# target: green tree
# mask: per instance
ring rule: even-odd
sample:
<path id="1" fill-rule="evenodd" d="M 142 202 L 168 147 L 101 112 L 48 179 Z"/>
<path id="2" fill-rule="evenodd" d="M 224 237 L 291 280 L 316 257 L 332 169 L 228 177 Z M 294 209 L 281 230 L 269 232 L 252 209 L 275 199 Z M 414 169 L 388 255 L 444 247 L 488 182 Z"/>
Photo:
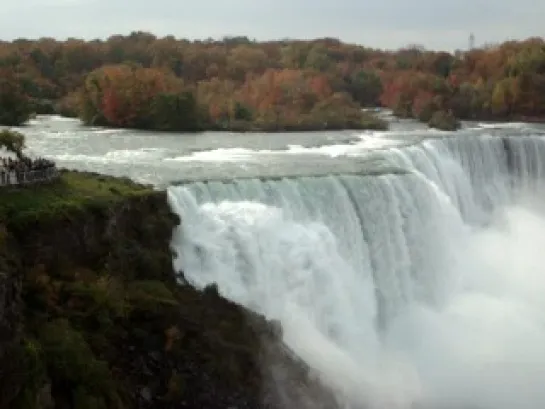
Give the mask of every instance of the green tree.
<path id="1" fill-rule="evenodd" d="M 179 94 L 175 93 L 161 93 L 154 97 L 151 104 L 150 117 L 151 127 L 155 129 L 169 131 L 195 131 L 200 130 L 202 126 L 201 121 L 201 114 L 195 97 L 192 92 L 183 92 Z"/>
<path id="2" fill-rule="evenodd" d="M 507 116 L 511 114 L 513 105 L 515 101 L 516 95 L 514 87 L 514 82 L 511 78 L 507 78 L 495 84 L 494 90 L 492 96 L 491 102 L 492 114 L 502 116 Z"/>
<path id="3" fill-rule="evenodd" d="M 355 73 L 348 79 L 348 91 L 355 100 L 363 106 L 378 106 L 380 97 L 383 91 L 382 83 L 380 78 L 376 72 L 368 70 L 362 70 Z"/>
<path id="4" fill-rule="evenodd" d="M 8 70 L 0 70 L 0 125 L 11 126 L 19 126 L 25 123 L 30 118 L 32 111 L 30 100 L 22 91 L 20 84 L 14 73 Z"/>
<path id="5" fill-rule="evenodd" d="M 25 137 L 22 133 L 14 131 L 8 130 L 2 130 L 0 133 L 0 147 L 5 147 L 8 151 L 12 152 L 17 155 L 20 159 L 23 155 L 22 152 L 25 146 Z"/>
<path id="6" fill-rule="evenodd" d="M 328 51 L 326 47 L 320 44 L 315 44 L 310 50 L 306 58 L 305 67 L 316 70 L 321 72 L 325 72 L 331 69 L 333 65 L 333 62 L 329 56 Z"/>
<path id="7" fill-rule="evenodd" d="M 251 121 L 253 117 L 253 113 L 252 112 L 247 106 L 243 104 L 238 101 L 236 101 L 234 107 L 234 111 L 233 115 L 235 120 L 242 120 Z"/>

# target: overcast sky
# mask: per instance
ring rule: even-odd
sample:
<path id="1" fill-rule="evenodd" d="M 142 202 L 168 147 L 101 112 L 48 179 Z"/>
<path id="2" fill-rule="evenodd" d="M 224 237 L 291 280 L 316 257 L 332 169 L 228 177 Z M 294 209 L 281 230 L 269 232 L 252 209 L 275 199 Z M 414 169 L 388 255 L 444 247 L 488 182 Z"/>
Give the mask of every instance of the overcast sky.
<path id="1" fill-rule="evenodd" d="M 342 40 L 382 48 L 395 48 L 414 43 L 423 44 L 426 48 L 451 50 L 467 47 L 470 33 L 474 33 L 477 44 L 545 35 L 545 0 L 374 0 L 198 0 L 194 2 L 187 0 L 1 0 L 0 13 L 0 39 L 51 37 L 105 38 L 112 34 L 127 34 L 135 30 L 150 31 L 160 36 L 170 34 L 178 37 L 193 38 L 222 37 L 226 35 L 244 35 L 257 39 L 336 37 Z"/>

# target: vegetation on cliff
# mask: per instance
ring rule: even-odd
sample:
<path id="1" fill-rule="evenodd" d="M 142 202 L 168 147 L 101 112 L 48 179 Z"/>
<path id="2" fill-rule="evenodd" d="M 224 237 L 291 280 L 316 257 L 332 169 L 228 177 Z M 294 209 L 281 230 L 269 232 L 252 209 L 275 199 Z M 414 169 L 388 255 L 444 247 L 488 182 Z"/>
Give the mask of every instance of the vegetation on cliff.
<path id="1" fill-rule="evenodd" d="M 153 190 L 148 187 L 137 185 L 127 179 L 112 178 L 107 176 L 97 175 L 93 177 L 86 173 L 63 171 L 59 179 L 51 183 L 22 188 L 16 187 L 7 187 L 0 189 L 0 220 L 4 219 L 24 223 L 31 223 L 49 217 L 56 218 L 60 212 L 67 215 L 71 212 L 75 214 L 95 208 L 96 210 L 132 196 L 147 195 Z"/>
<path id="2" fill-rule="evenodd" d="M 114 36 L 105 41 L 96 40 L 88 42 L 72 39 L 63 42 L 50 39 L 20 40 L 0 43 L 0 66 L 14 78 L 23 95 L 30 98 L 35 109 L 48 113 L 55 111 L 72 116 L 80 114 L 85 121 L 122 126 L 154 127 L 158 129 L 267 129 L 272 130 L 367 126 L 368 119 L 356 116 L 353 106 L 383 106 L 391 108 L 399 115 L 417 118 L 427 122 L 436 111 L 450 111 L 459 119 L 543 120 L 545 116 L 545 41 L 538 37 L 519 42 L 511 41 L 498 45 L 452 53 L 429 51 L 413 46 L 394 51 L 381 51 L 328 38 L 309 41 L 283 41 L 255 42 L 243 37 L 191 42 L 170 37 L 158 38 L 148 33 L 136 32 L 126 36 Z M 322 120 L 324 106 L 335 105 L 335 123 Z M 183 108 L 192 119 L 176 122 L 175 117 Z M 104 76 L 119 80 L 104 85 Z M 91 83 L 95 78 L 103 89 Z"/>
<path id="3" fill-rule="evenodd" d="M 292 399 L 296 407 L 306 408 L 303 400 L 306 389 L 315 388 L 309 396 L 317 396 L 322 406 L 333 407 L 331 397 L 309 378 L 306 368 L 289 357 L 283 350 L 278 337 L 280 332 L 261 318 L 223 299 L 213 287 L 201 292 L 177 281 L 169 245 L 173 228 L 180 220 L 170 212 L 164 193 L 120 179 L 84 173 L 64 172 L 59 183 L 16 190 L 0 190 L 0 375 L 0 407 L 16 409 L 46 409 L 211 408 L 280 408 L 273 390 L 267 389 L 267 372 L 263 364 L 269 358 L 279 365 L 274 370 L 284 373 L 283 399 Z"/>

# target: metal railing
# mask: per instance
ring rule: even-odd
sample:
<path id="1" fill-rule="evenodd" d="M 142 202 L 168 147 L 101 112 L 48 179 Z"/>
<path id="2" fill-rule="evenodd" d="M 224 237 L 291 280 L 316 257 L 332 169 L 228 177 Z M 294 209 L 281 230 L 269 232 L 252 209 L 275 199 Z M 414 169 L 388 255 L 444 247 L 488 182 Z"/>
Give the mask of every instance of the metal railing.
<path id="1" fill-rule="evenodd" d="M 6 168 L 0 167 L 0 187 L 4 187 L 49 182 L 59 177 L 60 173 L 56 167 L 49 167 L 44 169 L 40 169 L 27 171 L 19 171 L 9 170 Z"/>

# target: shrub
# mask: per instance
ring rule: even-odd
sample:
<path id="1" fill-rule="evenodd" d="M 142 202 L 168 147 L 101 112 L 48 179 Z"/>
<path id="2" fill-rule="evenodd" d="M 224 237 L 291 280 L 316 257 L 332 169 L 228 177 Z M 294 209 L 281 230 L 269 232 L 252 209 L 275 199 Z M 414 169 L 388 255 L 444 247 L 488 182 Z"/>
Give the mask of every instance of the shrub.
<path id="1" fill-rule="evenodd" d="M 15 154 L 19 157 L 23 156 L 22 155 L 22 151 L 25 146 L 25 136 L 21 133 L 16 131 L 8 130 L 0 130 L 0 148 L 3 147 L 9 151 Z"/>
<path id="2" fill-rule="evenodd" d="M 433 114 L 431 118 L 428 122 L 428 126 L 431 128 L 435 128 L 440 130 L 451 131 L 455 131 L 461 128 L 461 123 L 453 116 L 452 112 L 442 111 L 438 111 Z"/>
<path id="3" fill-rule="evenodd" d="M 66 319 L 57 319 L 44 325 L 39 335 L 49 373 L 53 382 L 63 385 L 86 385 L 86 388 L 96 396 L 104 395 L 109 396 L 112 392 L 112 382 L 107 364 L 103 361 L 97 360 L 82 334 L 74 329 Z"/>

